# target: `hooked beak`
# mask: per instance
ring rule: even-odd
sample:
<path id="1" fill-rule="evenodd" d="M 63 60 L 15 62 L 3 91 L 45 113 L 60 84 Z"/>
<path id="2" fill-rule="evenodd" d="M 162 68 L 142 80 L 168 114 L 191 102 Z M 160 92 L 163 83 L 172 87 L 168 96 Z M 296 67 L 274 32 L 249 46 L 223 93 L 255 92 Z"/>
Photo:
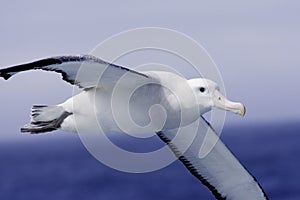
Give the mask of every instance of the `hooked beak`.
<path id="1" fill-rule="evenodd" d="M 246 111 L 245 107 L 242 103 L 229 101 L 229 100 L 224 97 L 218 90 L 215 90 L 213 98 L 214 107 L 225 110 L 230 111 L 236 114 L 238 114 L 242 116 L 244 116 Z"/>

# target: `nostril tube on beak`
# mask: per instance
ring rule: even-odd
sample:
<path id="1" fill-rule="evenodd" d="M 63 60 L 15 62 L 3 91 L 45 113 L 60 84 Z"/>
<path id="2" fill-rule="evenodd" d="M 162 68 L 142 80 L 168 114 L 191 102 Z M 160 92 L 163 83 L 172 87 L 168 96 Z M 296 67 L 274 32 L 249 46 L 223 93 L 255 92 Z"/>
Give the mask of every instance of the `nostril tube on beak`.
<path id="1" fill-rule="evenodd" d="M 244 116 L 246 111 L 245 107 L 242 103 L 234 102 L 230 101 L 223 96 L 222 95 L 219 91 L 216 90 L 214 93 L 214 106 L 217 108 L 233 112 L 234 113 L 238 114 L 242 116 Z"/>

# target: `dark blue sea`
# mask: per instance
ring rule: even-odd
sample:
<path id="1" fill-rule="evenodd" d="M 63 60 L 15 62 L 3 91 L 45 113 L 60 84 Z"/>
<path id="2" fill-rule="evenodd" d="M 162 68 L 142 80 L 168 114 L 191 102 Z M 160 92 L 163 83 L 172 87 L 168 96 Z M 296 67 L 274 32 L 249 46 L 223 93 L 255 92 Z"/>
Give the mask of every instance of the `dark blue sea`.
<path id="1" fill-rule="evenodd" d="M 110 168 L 102 164 L 89 154 L 82 144 L 78 136 L 74 134 L 70 134 L 57 131 L 49 134 L 31 135 L 20 135 L 20 139 L 13 141 L 0 141 L 0 200 L 33 200 L 37 199 L 50 200 L 81 200 L 86 199 L 91 200 L 95 199 L 114 200 L 151 200 L 156 199 L 169 200 L 203 199 L 205 200 L 214 199 L 209 190 L 188 172 L 182 164 L 178 161 L 159 171 L 142 174 L 135 174 L 120 172 Z M 257 124 L 246 126 L 225 127 L 221 136 L 223 141 L 246 167 L 258 180 L 270 198 L 275 200 L 300 199 L 300 125 L 296 123 L 279 123 L 263 125 Z M 132 145 L 136 142 L 119 139 L 120 146 L 128 144 Z M 153 145 L 158 147 L 164 144 L 158 139 L 153 139 Z"/>

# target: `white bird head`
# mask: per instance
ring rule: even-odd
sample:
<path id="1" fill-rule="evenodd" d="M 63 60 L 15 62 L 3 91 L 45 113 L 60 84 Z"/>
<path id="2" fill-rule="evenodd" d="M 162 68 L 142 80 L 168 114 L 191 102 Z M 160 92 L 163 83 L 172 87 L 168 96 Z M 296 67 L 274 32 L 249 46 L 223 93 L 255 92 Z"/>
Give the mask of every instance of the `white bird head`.
<path id="1" fill-rule="evenodd" d="M 198 104 L 200 107 L 201 114 L 203 114 L 206 112 L 210 111 L 213 107 L 233 112 L 234 113 L 243 116 L 245 115 L 245 106 L 241 103 L 237 102 L 233 102 L 227 99 L 221 94 L 219 86 L 214 82 L 208 79 L 198 78 L 194 79 L 192 79 L 188 80 L 188 83 L 192 89 L 196 97 Z"/>

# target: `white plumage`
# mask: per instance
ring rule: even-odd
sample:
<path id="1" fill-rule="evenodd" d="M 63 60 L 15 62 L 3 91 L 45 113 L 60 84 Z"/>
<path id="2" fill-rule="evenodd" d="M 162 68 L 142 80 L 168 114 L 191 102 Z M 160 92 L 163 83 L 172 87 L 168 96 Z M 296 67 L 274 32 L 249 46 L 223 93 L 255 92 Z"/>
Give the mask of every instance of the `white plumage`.
<path id="1" fill-rule="evenodd" d="M 0 76 L 7 79 L 18 72 L 37 69 L 57 72 L 62 74 L 63 80 L 80 87 L 83 91 L 57 106 L 33 106 L 31 123 L 22 127 L 21 132 L 39 133 L 51 131 L 58 129 L 75 132 L 99 132 L 99 126 L 103 132 L 117 133 L 122 132 L 140 134 L 155 132 L 170 148 L 191 173 L 210 189 L 217 199 L 252 199 L 267 199 L 266 195 L 254 178 L 239 162 L 221 141 L 207 121 L 201 115 L 209 111 L 214 107 L 231 111 L 241 115 L 245 115 L 245 107 L 240 103 L 233 103 L 220 94 L 217 84 L 207 79 L 194 79 L 188 80 L 173 73 L 158 71 L 152 71 L 140 72 L 106 62 L 93 56 L 62 56 L 44 59 L 26 64 L 15 66 L 0 70 Z M 210 141 L 203 138 L 208 135 L 213 140 L 217 142 L 210 152 L 203 157 L 201 152 Z M 176 135 L 178 129 L 184 130 L 184 134 Z M 178 139 L 174 140 L 175 135 Z"/>

